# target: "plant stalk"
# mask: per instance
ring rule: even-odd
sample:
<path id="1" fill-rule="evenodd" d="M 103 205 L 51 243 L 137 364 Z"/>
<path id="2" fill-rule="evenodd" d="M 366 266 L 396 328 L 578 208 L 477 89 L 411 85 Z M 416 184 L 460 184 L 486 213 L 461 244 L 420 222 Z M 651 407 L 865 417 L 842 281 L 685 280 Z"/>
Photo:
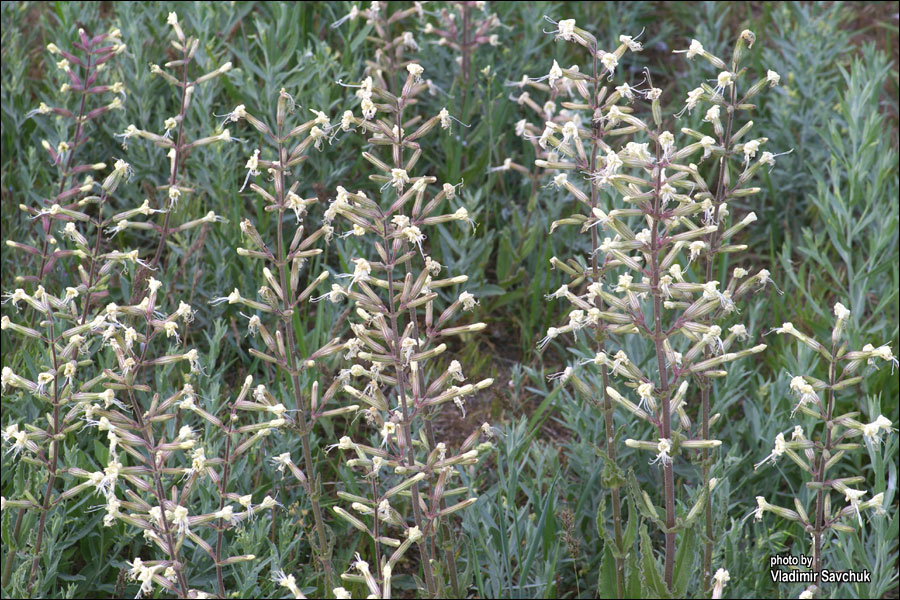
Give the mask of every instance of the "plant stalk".
<path id="1" fill-rule="evenodd" d="M 659 226 L 661 219 L 662 208 L 660 195 L 662 164 L 660 153 L 660 143 L 656 142 L 656 171 L 653 195 L 653 209 L 651 215 L 650 275 L 653 306 L 654 332 L 653 336 L 659 374 L 661 408 L 660 413 L 660 438 L 671 440 L 671 427 L 669 382 L 663 347 L 665 336 L 661 320 L 661 291 L 659 286 L 660 274 L 660 251 Z M 673 588 L 676 534 L 672 530 L 675 525 L 675 501 L 673 460 L 663 461 L 666 521 L 665 546 L 665 566 L 664 573 L 665 583 L 670 592 Z"/>
<path id="2" fill-rule="evenodd" d="M 326 531 L 319 500 L 320 482 L 312 457 L 310 435 L 310 425 L 306 409 L 303 403 L 301 383 L 297 371 L 297 358 L 296 333 L 289 322 L 290 317 L 283 317 L 283 334 L 288 343 L 288 352 L 287 363 L 294 395 L 300 429 L 302 452 L 309 485 L 310 501 L 313 513 L 318 541 L 316 552 L 325 574 L 326 589 L 333 585 L 333 575 Z M 285 312 L 295 305 L 295 291 L 289 284 L 283 234 L 284 200 L 284 174 L 283 167 L 279 167 L 276 171 L 280 183 L 276 187 L 278 206 L 278 212 L 276 259 L 278 265 Z M 280 165 L 286 165 L 287 155 L 283 143 L 283 124 L 278 122 L 278 152 Z"/>
<path id="3" fill-rule="evenodd" d="M 52 439 L 50 449 L 49 474 L 43 500 L 34 549 L 30 574 L 26 590 L 26 595 L 30 596 L 32 591 L 40 560 L 40 555 L 46 523 L 57 476 L 57 470 L 59 455 L 59 442 L 56 437 L 60 432 L 60 418 L 59 411 L 60 407 L 59 372 L 60 365 L 56 349 L 55 321 L 53 315 L 53 309 L 49 302 L 45 300 L 45 304 L 47 308 L 48 330 L 50 335 L 49 346 L 51 350 L 52 366 L 54 374 L 53 385 Z"/>
<path id="4" fill-rule="evenodd" d="M 625 568 L 623 556 L 626 550 L 623 546 L 623 541 L 620 490 L 615 486 L 611 490 L 614 536 L 618 555 L 615 559 L 617 598 L 625 598 Z M 608 367 L 604 363 L 601 367 L 601 377 L 603 389 L 603 412 L 605 424 L 606 450 L 611 464 L 617 469 L 615 439 L 614 408 L 606 390 L 609 385 Z M 592 246 L 591 263 L 592 279 L 596 282 L 601 281 L 597 257 L 599 249 L 599 235 L 595 226 L 591 231 L 591 242 Z M 590 104 L 592 113 L 596 112 L 599 87 L 599 80 L 597 54 L 595 50 L 591 52 L 593 59 L 593 72 L 594 86 Z M 597 155 L 599 151 L 599 140 L 603 133 L 598 130 L 592 136 L 590 161 L 588 173 L 594 173 L 597 167 Z M 605 352 L 605 334 L 602 321 L 595 336 L 599 352 Z M 598 205 L 597 187 L 590 183 L 590 200 L 592 209 Z M 599 310 L 603 310 L 603 299 L 598 295 L 595 299 L 595 305 Z"/>
<path id="5" fill-rule="evenodd" d="M 188 86 L 188 46 L 185 42 L 183 46 L 182 93 L 175 150 L 175 156 L 169 179 L 169 188 L 176 185 L 177 177 L 182 161 L 183 163 L 184 137 L 183 126 L 186 115 L 186 109 Z M 162 228 L 160 232 L 160 239 L 154 256 L 150 263 L 150 268 L 155 268 L 161 260 L 162 252 L 169 233 L 169 224 L 172 211 L 175 206 L 171 206 L 165 212 Z"/>
<path id="6" fill-rule="evenodd" d="M 724 138 L 719 141 L 725 151 L 719 162 L 717 185 L 713 200 L 713 222 L 717 225 L 717 229 L 711 235 L 706 255 L 705 274 L 707 283 L 713 279 L 715 258 L 718 252 L 719 238 L 723 229 L 720 219 L 720 208 L 726 197 L 725 175 L 726 161 L 731 152 L 734 117 L 734 110 L 727 110 L 728 115 Z M 705 531 L 703 569 L 703 583 L 705 588 L 710 586 L 711 582 L 714 531 L 711 499 L 708 498 L 705 508 Z M 710 417 L 710 394 L 711 382 L 706 380 L 701 383 L 701 437 L 706 440 L 710 439 L 709 421 Z M 702 461 L 701 472 L 704 488 L 709 492 L 710 472 L 710 450 L 705 447 L 702 451 Z M 731 108 L 735 106 L 737 82 L 731 86 Z M 732 63 L 732 70 L 736 70 L 736 65 Z M 710 356 L 708 350 L 705 355 Z"/>
<path id="7" fill-rule="evenodd" d="M 834 392 L 833 387 L 836 381 L 837 344 L 833 341 L 829 366 L 829 386 L 827 394 L 827 403 L 824 416 L 825 436 L 824 447 L 819 455 L 819 461 L 815 475 L 816 482 L 820 484 L 816 497 L 816 515 L 815 528 L 813 532 L 814 544 L 813 571 L 820 572 L 822 568 L 822 542 L 823 534 L 826 528 L 824 510 L 826 488 L 825 483 L 826 457 L 831 455 L 832 445 L 832 427 L 831 422 L 834 406 Z"/>
<path id="8" fill-rule="evenodd" d="M 415 465 L 415 459 L 409 417 L 408 399 L 406 393 L 406 375 L 402 362 L 400 343 L 401 343 L 401 331 L 398 325 L 398 314 L 395 306 L 393 273 L 395 257 L 393 245 L 387 236 L 390 226 L 389 215 L 385 215 L 382 221 L 382 243 L 388 254 L 387 270 L 389 306 L 392 338 L 391 343 L 395 370 L 397 375 L 403 421 L 401 425 L 403 432 L 404 442 L 407 447 L 407 459 L 410 465 Z M 428 595 L 433 599 L 437 593 L 427 543 L 418 543 Z M 419 486 L 416 482 L 411 489 L 411 493 L 414 517 L 417 527 L 425 534 L 424 520 L 419 502 Z M 394 163 L 402 166 L 402 141 L 394 145 Z M 402 96 L 395 117 L 400 132 L 399 125 L 402 121 Z"/>
<path id="9" fill-rule="evenodd" d="M 225 452 L 225 459 L 220 486 L 220 494 L 219 512 L 224 509 L 226 496 L 227 484 L 230 475 L 231 463 L 231 451 L 235 412 L 232 406 L 231 415 L 226 433 Z M 220 519 L 218 524 L 215 550 L 217 586 L 218 585 L 220 597 L 226 598 L 226 591 L 224 585 L 224 577 L 221 562 L 225 523 Z"/>

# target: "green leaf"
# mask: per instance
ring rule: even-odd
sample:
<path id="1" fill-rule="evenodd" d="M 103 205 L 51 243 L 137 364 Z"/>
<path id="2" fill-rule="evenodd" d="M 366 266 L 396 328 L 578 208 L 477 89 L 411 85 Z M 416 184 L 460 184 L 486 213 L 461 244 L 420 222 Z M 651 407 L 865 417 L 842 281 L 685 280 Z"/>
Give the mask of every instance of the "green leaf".
<path id="1" fill-rule="evenodd" d="M 515 254 L 513 250 L 508 231 L 504 231 L 500 237 L 499 245 L 496 262 L 497 281 L 504 281 L 509 277 L 511 270 L 513 258 Z"/>
<path id="2" fill-rule="evenodd" d="M 595 522 L 598 534 L 601 539 L 603 539 L 607 546 L 610 542 L 610 537 L 605 526 L 605 510 L 606 506 L 605 495 L 600 498 L 595 518 Z"/>
<path id="3" fill-rule="evenodd" d="M 604 464 L 601 481 L 604 488 L 609 489 L 621 488 L 626 482 L 625 475 L 621 468 L 613 461 L 609 457 L 606 452 L 602 450 L 597 450 Z"/>
<path id="4" fill-rule="evenodd" d="M 620 549 L 623 554 L 627 556 L 632 549 L 637 537 L 639 517 L 636 513 L 634 502 L 630 495 L 627 496 L 628 516 L 628 522 L 623 537 L 623 548 Z"/>
<path id="5" fill-rule="evenodd" d="M 465 570 L 458 574 L 458 583 L 460 591 L 465 592 L 471 586 L 474 576 L 475 567 L 476 563 L 473 559 L 472 553 L 470 550 Z M 462 546 L 468 549 L 472 548 L 471 542 L 468 536 L 462 535 Z"/>
<path id="6" fill-rule="evenodd" d="M 547 527 L 553 523 L 547 523 L 548 514 L 552 517 L 552 505 L 554 497 L 554 490 L 560 476 L 559 470 L 554 477 L 547 491 L 547 495 L 542 506 L 539 520 L 536 526 L 536 531 L 542 531 L 546 534 L 553 535 L 552 527 Z M 535 535 L 532 540 L 525 558 L 521 572 L 527 577 L 530 573 L 530 567 L 536 555 L 539 543 L 542 539 L 540 535 Z M 561 539 L 556 535 L 557 540 Z"/>
<path id="7" fill-rule="evenodd" d="M 684 597 L 699 553 L 697 551 L 697 537 L 695 528 L 687 528 L 679 538 L 679 543 L 676 549 L 674 572 L 673 589 L 675 597 Z"/>
<path id="8" fill-rule="evenodd" d="M 93 440 L 94 452 L 95 457 L 98 463 L 105 466 L 108 462 L 109 456 L 109 449 L 107 445 L 102 444 L 98 439 Z"/>
<path id="9" fill-rule="evenodd" d="M 604 544 L 604 549 L 599 571 L 597 596 L 601 598 L 613 598 L 618 597 L 618 593 L 616 579 L 616 565 L 612 550 L 612 545 L 608 542 Z"/>
<path id="10" fill-rule="evenodd" d="M 626 598 L 638 599 L 643 597 L 643 590 L 640 570 L 638 564 L 638 553 L 631 553 L 626 561 Z"/>
<path id="11" fill-rule="evenodd" d="M 657 513 L 656 509 L 651 510 L 644 498 L 636 479 L 633 470 L 629 469 L 628 478 L 628 487 L 633 503 L 644 517 L 656 524 L 661 530 L 665 529 L 665 525 Z"/>
<path id="12" fill-rule="evenodd" d="M 641 571 L 643 584 L 646 589 L 655 594 L 657 598 L 667 598 L 671 597 L 660 573 L 659 566 L 654 556 L 652 544 L 646 526 L 642 524 L 640 528 L 641 552 Z"/>

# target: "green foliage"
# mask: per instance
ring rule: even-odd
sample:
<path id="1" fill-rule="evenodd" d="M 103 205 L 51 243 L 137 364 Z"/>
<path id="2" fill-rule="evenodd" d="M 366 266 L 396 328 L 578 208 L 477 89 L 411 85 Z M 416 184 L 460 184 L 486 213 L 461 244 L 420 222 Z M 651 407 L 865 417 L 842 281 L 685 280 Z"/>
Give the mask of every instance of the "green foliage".
<path id="1" fill-rule="evenodd" d="M 706 66 L 671 57 L 696 37 L 712 52 L 724 53 L 742 28 L 754 29 L 762 48 L 751 68 L 781 72 L 781 86 L 762 100 L 753 118 L 774 152 L 788 152 L 763 179 L 763 194 L 734 204 L 735 213 L 756 212 L 761 218 L 748 234 L 754 268 L 768 268 L 783 294 L 768 290 L 751 298 L 741 314 L 748 329 L 762 334 L 788 320 L 823 339 L 829 334 L 835 301 L 851 308 L 850 345 L 889 344 L 897 352 L 900 279 L 898 237 L 896 3 L 875 3 L 868 13 L 849 3 L 516 3 L 491 4 L 503 25 L 498 46 L 479 46 L 464 96 L 454 52 L 415 30 L 423 66 L 440 91 L 420 98 L 428 115 L 445 107 L 462 122 L 423 145 L 423 160 L 439 182 L 465 182 L 454 207 L 465 206 L 477 225 L 474 234 L 453 224 L 432 230 L 430 252 L 453 273 L 465 273 L 479 302 L 474 319 L 488 323 L 481 340 L 454 349 L 473 370 L 469 378 L 496 377 L 495 389 L 468 401 L 469 416 L 494 424 L 499 434 L 488 460 L 464 478 L 480 499 L 451 523 L 458 537 L 455 552 L 462 587 L 469 596 L 515 598 L 613 596 L 616 556 L 624 557 L 628 597 L 666 597 L 655 515 L 640 492 L 662 485 L 639 453 L 624 451 L 618 464 L 642 466 L 632 474 L 606 471 L 603 413 L 594 401 L 548 385 L 544 377 L 574 360 L 559 344 L 538 355 L 535 344 L 562 309 L 544 298 L 564 277 L 548 268 L 550 257 L 589 253 L 576 230 L 550 238 L 550 223 L 573 210 L 563 193 L 516 172 L 490 171 L 508 158 L 528 167 L 535 157 L 512 132 L 521 115 L 505 83 L 546 73 L 553 55 L 574 58 L 571 50 L 555 44 L 542 17 L 573 18 L 611 47 L 619 35 L 646 31 L 634 69 L 650 66 L 656 86 L 664 89 L 664 113 L 683 105 L 681 81 L 700 81 Z M 96 33 L 118 26 L 129 49 L 110 67 L 126 88 L 125 111 L 112 111 L 90 134 L 88 156 L 99 161 L 122 157 L 135 167 L 135 180 L 109 206 L 114 213 L 137 205 L 165 184 L 168 161 L 162 149 L 133 139 L 126 152 L 115 135 L 131 123 L 155 132 L 180 109 L 169 85 L 149 73 L 148 63 L 173 59 L 165 16 L 172 9 L 201 41 L 197 62 L 211 69 L 230 59 L 235 69 L 197 92 L 189 113 L 192 136 L 211 135 L 234 105 L 265 109 L 284 87 L 299 102 L 298 111 L 323 110 L 336 120 L 356 103 L 339 81 L 357 81 L 365 65 L 370 27 L 360 20 L 330 29 L 351 3 L 320 2 L 142 3 L 4 2 L 0 82 L 2 238 L 39 246 L 44 232 L 18 205 L 39 206 L 58 179 L 39 142 L 70 138 L 69 121 L 25 116 L 41 102 L 58 101 L 62 78 L 45 46 L 76 38 L 79 26 Z M 754 472 L 752 466 L 771 451 L 773 435 L 791 423 L 790 376 L 810 370 L 816 356 L 771 334 L 763 356 L 738 362 L 712 389 L 719 416 L 712 433 L 724 442 L 710 473 L 720 481 L 710 495 L 716 526 L 713 565 L 730 571 L 726 597 L 796 597 L 804 587 L 771 583 L 768 556 L 807 547 L 805 533 L 795 524 L 773 516 L 760 524 L 746 518 L 760 492 L 781 507 L 812 496 L 796 469 L 776 467 Z M 256 275 L 233 255 L 244 217 L 271 230 L 271 215 L 237 193 L 245 176 L 244 162 L 261 141 L 254 129 L 232 130 L 245 143 L 202 147 L 189 156 L 186 172 L 195 194 L 177 210 L 180 223 L 215 211 L 229 222 L 177 234 L 167 241 L 166 288 L 197 308 L 197 319 L 181 336 L 210 366 L 202 391 L 211 413 L 235 396 L 245 376 L 273 380 L 269 365 L 247 353 L 239 312 L 210 309 L 207 299 L 259 286 Z M 299 438 L 275 435 L 236 463 L 237 476 L 259 495 L 277 494 L 285 509 L 245 524 L 230 544 L 232 552 L 260 557 L 228 568 L 227 590 L 237 597 L 280 597 L 285 591 L 269 579 L 274 568 L 295 574 L 302 591 L 314 596 L 323 586 L 311 557 L 312 514 L 308 496 L 266 460 L 285 451 L 299 456 Z M 120 597 L 137 593 L 126 564 L 151 546 L 124 526 L 102 527 L 102 496 L 83 494 L 49 511 L 33 597 Z M 898 582 L 897 433 L 844 461 L 865 477 L 872 494 L 884 492 L 885 516 L 867 518 L 855 534 L 836 534 L 823 559 L 839 569 L 869 568 L 874 583 L 829 586 L 816 597 L 880 597 L 896 595 Z M 0 516 L 2 597 L 26 595 L 39 512 L 5 509 Z M 338 134 L 322 155 L 314 153 L 303 167 L 305 189 L 325 203 L 340 183 L 371 169 Z M 326 446 L 363 428 L 351 420 L 321 426 L 312 435 L 325 487 L 323 509 L 330 514 L 336 489 L 361 495 L 357 478 Z M 859 396 L 838 398 L 838 411 L 859 410 L 867 423 L 880 414 L 900 422 L 898 374 L 885 367 L 866 378 Z M 314 312 L 296 313 L 300 348 L 314 348 L 346 332 L 346 312 L 323 301 Z M 42 498 L 47 477 L 4 450 L 0 486 L 4 498 Z M 676 596 L 707 597 L 709 582 L 700 581 L 700 536 L 682 536 L 676 561 Z M 40 345 L 2 331 L 2 365 L 33 379 L 45 369 Z M 60 445 L 64 465 L 96 472 L 106 464 L 107 446 L 79 430 Z M 19 390 L 2 395 L 2 425 L 44 422 L 47 408 Z M 329 520 L 335 565 L 348 565 L 356 552 L 371 552 L 367 539 L 340 520 Z M 3 246 L 0 273 L 4 293 L 20 286 L 15 277 L 38 270 L 34 259 Z M 346 274 L 355 251 L 352 238 L 335 243 L 308 268 Z M 622 482 L 625 541 L 618 549 L 612 537 L 609 483 Z M 198 586 L 213 590 L 216 572 L 195 545 L 186 544 L 186 561 L 208 565 L 192 574 Z M 157 372 L 156 391 L 165 398 L 185 383 L 180 368 Z M 156 243 L 140 229 L 116 237 L 124 248 Z M 449 416 L 434 423 L 436 431 L 453 439 L 462 426 Z M 415 596 L 417 582 L 410 578 L 395 581 L 396 596 Z M 218 510 L 217 497 L 198 495 L 197 513 Z M 130 297 L 130 279 L 112 281 L 111 293 Z M 654 359 L 638 348 L 624 348 L 638 365 Z M 687 463 L 679 476 L 695 482 L 700 463 Z M 695 113 L 674 125 L 695 127 L 703 117 Z M 60 269 L 51 276 L 69 282 L 78 274 Z M 617 437 L 629 417 L 616 411 Z M 367 593 L 362 585 L 346 584 L 356 597 Z M 628 421 L 630 436 L 647 434 Z M 572 515 L 568 533 L 560 514 Z M 215 438 L 209 425 L 198 435 Z"/>

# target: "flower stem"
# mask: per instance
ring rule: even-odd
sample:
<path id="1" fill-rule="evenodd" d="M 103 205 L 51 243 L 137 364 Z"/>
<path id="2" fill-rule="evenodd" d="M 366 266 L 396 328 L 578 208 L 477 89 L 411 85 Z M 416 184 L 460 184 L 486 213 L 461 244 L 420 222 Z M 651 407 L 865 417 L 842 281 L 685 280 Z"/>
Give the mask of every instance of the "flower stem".
<path id="1" fill-rule="evenodd" d="M 415 465 L 415 460 L 410 423 L 410 412 L 406 393 L 407 379 L 401 356 L 401 330 L 398 324 L 398 313 L 395 306 L 394 281 L 393 274 L 395 257 L 394 246 L 388 238 L 390 227 L 389 215 L 385 215 L 382 222 L 382 246 L 388 249 L 388 261 L 386 265 L 388 281 L 388 292 L 392 339 L 392 352 L 401 402 L 402 427 L 407 453 L 407 459 L 410 465 Z M 428 595 L 433 599 L 436 595 L 436 588 L 429 553 L 428 544 L 423 541 L 418 544 Z M 422 533 L 427 535 L 419 499 L 419 486 L 416 482 L 411 489 L 414 520 Z M 402 157 L 403 149 L 402 140 L 394 144 L 394 161 L 398 168 L 402 167 Z M 401 131 L 403 98 L 401 98 L 395 114 L 398 136 Z"/>
<path id="2" fill-rule="evenodd" d="M 706 255 L 705 282 L 713 280 L 715 258 L 718 254 L 719 239 L 723 228 L 720 219 L 720 208 L 725 199 L 726 193 L 725 171 L 732 144 L 731 140 L 734 121 L 735 110 L 728 110 L 727 124 L 724 137 L 719 140 L 724 150 L 723 155 L 720 159 L 717 180 L 717 185 L 713 200 L 713 221 L 718 227 L 711 235 Z M 712 502 L 708 498 L 705 508 L 705 532 L 702 582 L 705 588 L 710 585 L 714 532 L 712 512 Z M 711 382 L 706 380 L 701 383 L 701 437 L 706 440 L 710 438 L 709 424 L 710 416 L 710 400 Z M 710 478 L 710 451 L 705 447 L 702 451 L 702 463 L 701 472 L 704 488 L 708 491 Z M 731 86 L 730 108 L 735 106 L 737 82 Z M 736 70 L 736 66 L 733 62 L 732 71 Z M 705 355 L 710 356 L 708 350 Z"/>
<path id="3" fill-rule="evenodd" d="M 827 394 L 827 403 L 823 417 L 825 429 L 825 437 L 824 446 L 819 455 L 819 460 L 815 474 L 815 480 L 819 485 L 816 498 L 816 514 L 815 527 L 813 531 L 814 545 L 813 570 L 819 572 L 822 568 L 822 548 L 823 534 L 826 529 L 824 509 L 826 489 L 825 479 L 827 456 L 832 456 L 832 415 L 834 407 L 834 392 L 833 388 L 836 382 L 837 345 L 835 341 L 832 345 L 831 356 L 829 362 L 829 386 Z"/>
<path id="4" fill-rule="evenodd" d="M 660 258 L 661 246 L 659 228 L 661 220 L 662 207 L 660 191 L 662 170 L 663 166 L 660 154 L 660 143 L 656 142 L 656 172 L 654 180 L 653 205 L 651 215 L 650 271 L 654 326 L 653 337 L 659 374 L 660 394 L 660 438 L 671 439 L 671 424 L 668 374 L 665 359 L 663 343 L 665 339 L 665 333 L 662 327 L 661 317 Z M 665 562 L 664 577 L 667 588 L 672 591 L 673 587 L 676 534 L 672 530 L 675 525 L 675 502 L 673 462 L 663 460 L 665 509 L 666 514 L 665 551 Z"/>
<path id="5" fill-rule="evenodd" d="M 57 476 L 57 470 L 59 454 L 59 442 L 57 438 L 60 432 L 60 407 L 59 372 L 60 364 L 56 349 L 55 321 L 53 315 L 53 307 L 45 300 L 48 318 L 49 346 L 51 351 L 53 374 L 54 372 L 53 387 L 52 437 L 51 441 L 48 480 L 45 490 L 37 532 L 28 584 L 26 590 L 26 594 L 30 597 L 40 561 L 40 553 L 48 514 Z"/>
<path id="6" fill-rule="evenodd" d="M 310 435 L 311 424 L 303 401 L 301 384 L 297 371 L 297 352 L 296 341 L 297 333 L 292 326 L 290 316 L 283 316 L 283 334 L 288 343 L 288 351 L 287 364 L 294 393 L 303 456 L 309 488 L 308 488 L 318 542 L 315 552 L 324 572 L 327 590 L 333 585 L 333 574 L 327 536 L 319 498 L 321 484 L 316 467 L 312 457 Z M 284 313 L 287 314 L 296 301 L 295 290 L 289 282 L 284 244 L 283 226 L 285 209 L 284 194 L 285 186 L 283 165 L 287 164 L 287 153 L 283 143 L 283 124 L 278 120 L 278 146 L 279 166 L 276 172 L 277 181 L 276 190 L 278 205 L 277 220 L 276 263 L 279 267 L 280 285 L 283 293 Z"/>
<path id="7" fill-rule="evenodd" d="M 618 487 L 613 487 L 611 491 L 614 534 L 618 555 L 615 559 L 617 598 L 625 598 L 625 575 L 624 554 L 627 550 L 623 546 L 623 541 L 620 492 Z M 614 408 L 606 390 L 609 386 L 609 376 L 607 367 L 604 363 L 601 367 L 601 375 L 603 390 L 603 412 L 605 424 L 606 450 L 611 464 L 617 471 L 615 440 Z M 599 236 L 596 226 L 591 231 L 591 271 L 593 281 L 598 282 L 601 280 L 597 257 L 599 249 Z M 592 112 L 596 112 L 599 81 L 597 53 L 592 51 L 594 88 L 590 102 Z M 592 142 L 589 169 L 588 173 L 594 173 L 597 168 L 597 155 L 599 151 L 599 142 L 603 132 L 598 130 L 592 136 Z M 601 320 L 596 335 L 599 352 L 605 352 L 605 337 L 604 326 Z M 592 209 L 598 205 L 597 187 L 590 183 L 590 200 Z M 603 301 L 601 296 L 597 295 L 594 302 L 598 310 L 603 310 Z"/>
<path id="8" fill-rule="evenodd" d="M 188 66 L 189 62 L 188 47 L 185 43 L 183 51 L 182 87 L 181 106 L 179 116 L 174 158 L 169 179 L 169 189 L 176 185 L 178 172 L 183 161 L 184 137 L 183 126 L 186 115 L 188 87 Z M 170 231 L 169 223 L 174 204 L 166 210 L 160 234 L 160 239 L 154 256 L 150 263 L 150 268 L 155 268 L 160 262 L 167 237 Z"/>
<path id="9" fill-rule="evenodd" d="M 227 485 L 231 469 L 231 451 L 235 412 L 232 406 L 226 432 L 225 451 L 223 473 L 219 485 L 219 494 L 220 498 L 219 511 L 224 509 L 226 498 Z M 221 562 L 224 531 L 226 524 L 221 518 L 218 524 L 215 550 L 216 570 L 216 576 L 219 589 L 219 593 L 222 598 L 226 598 L 226 591 L 224 585 L 224 580 Z"/>

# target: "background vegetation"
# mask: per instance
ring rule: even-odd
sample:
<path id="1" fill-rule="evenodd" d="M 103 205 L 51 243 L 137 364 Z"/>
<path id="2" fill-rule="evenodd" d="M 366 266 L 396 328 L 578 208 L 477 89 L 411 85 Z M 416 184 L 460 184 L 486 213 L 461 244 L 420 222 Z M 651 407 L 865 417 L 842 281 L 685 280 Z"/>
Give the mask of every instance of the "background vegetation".
<path id="1" fill-rule="evenodd" d="M 580 236 L 547 235 L 550 223 L 572 209 L 566 196 L 512 172 L 488 172 L 508 157 L 529 166 L 531 149 L 512 134 L 521 109 L 508 99 L 507 81 L 544 74 L 554 57 L 563 65 L 568 49 L 542 32 L 543 16 L 573 19 L 603 40 L 645 31 L 643 60 L 676 113 L 689 83 L 708 77 L 702 64 L 672 59 L 671 51 L 697 38 L 714 54 L 726 55 L 742 28 L 756 31 L 755 69 L 780 72 L 783 84 L 761 100 L 755 128 L 777 152 L 793 149 L 765 178 L 764 192 L 733 211 L 759 214 L 748 241 L 755 267 L 769 269 L 782 294 L 768 288 L 744 308 L 744 323 L 758 336 L 786 320 L 827 340 L 837 300 L 850 307 L 852 346 L 898 344 L 898 92 L 896 3 L 574 3 L 491 3 L 506 28 L 498 30 L 500 45 L 478 47 L 465 91 L 452 52 L 416 31 L 426 72 L 443 91 L 425 99 L 434 115 L 444 105 L 470 128 L 455 126 L 451 135 L 434 136 L 424 152 L 439 181 L 465 181 L 461 198 L 479 227 L 474 235 L 451 225 L 430 238 L 431 254 L 454 273 L 469 274 L 469 290 L 482 300 L 473 319 L 489 324 L 477 342 L 459 350 L 473 380 L 494 377 L 497 384 L 468 401 L 469 423 L 491 422 L 503 433 L 487 466 L 469 474 L 479 500 L 461 519 L 459 571 L 471 594 L 484 597 L 594 596 L 603 554 L 595 520 L 603 499 L 603 422 L 598 408 L 545 380 L 570 359 L 560 345 L 539 353 L 535 345 L 563 309 L 543 297 L 563 282 L 548 266 L 550 257 L 582 253 Z M 39 141 L 66 139 L 49 118 L 25 119 L 26 112 L 58 96 L 55 68 L 44 46 L 73 38 L 80 26 L 93 33 L 119 26 L 129 50 L 114 63 L 128 92 L 124 111 L 116 111 L 91 133 L 93 146 L 134 165 L 136 182 L 116 195 L 114 211 L 135 206 L 166 178 L 168 159 L 150 144 L 131 143 L 126 153 L 114 136 L 131 123 L 155 132 L 178 108 L 168 86 L 146 68 L 168 53 L 166 15 L 172 9 L 203 43 L 198 59 L 213 68 L 230 59 L 236 68 L 196 94 L 189 118 L 195 131 L 214 131 L 221 115 L 241 103 L 266 115 L 282 87 L 304 108 L 323 110 L 335 119 L 354 104 L 352 93 L 335 82 L 358 80 L 368 50 L 361 21 L 335 30 L 328 26 L 350 10 L 346 3 L 65 3 L 2 3 L 2 239 L 26 241 L 43 235 L 18 205 L 37 206 L 56 175 Z M 805 538 L 784 522 L 743 520 L 760 492 L 785 507 L 803 486 L 798 470 L 774 468 L 754 472 L 752 466 L 771 451 L 772 436 L 786 425 L 793 403 L 787 382 L 815 358 L 796 344 L 769 335 L 767 352 L 736 364 L 714 390 L 718 438 L 724 441 L 713 475 L 722 478 L 715 511 L 719 531 L 714 562 L 732 573 L 726 595 L 737 597 L 792 597 L 803 587 L 773 584 L 766 571 L 768 557 Z M 257 285 L 234 254 L 243 217 L 264 220 L 253 201 L 239 194 L 249 147 L 223 143 L 191 154 L 187 171 L 195 192 L 184 206 L 184 221 L 213 211 L 229 220 L 170 238 L 166 289 L 196 306 L 197 319 L 183 335 L 186 347 L 198 347 L 211 366 L 205 392 L 213 406 L 266 366 L 242 349 L 243 324 L 236 312 L 209 308 L 205 300 Z M 102 527 L 86 495 L 51 516 L 37 596 L 87 597 L 132 594 L 121 570 L 144 542 Z M 279 594 L 267 575 L 273 567 L 296 573 L 299 583 L 313 581 L 307 544 L 296 528 L 308 526 L 307 500 L 298 488 L 285 483 L 260 452 L 245 462 L 243 476 L 284 499 L 285 511 L 244 529 L 239 550 L 262 558 L 236 567 L 232 590 L 241 597 Z M 856 535 L 841 535 L 827 548 L 827 561 L 845 568 L 871 568 L 875 584 L 834 586 L 826 591 L 833 597 L 897 597 L 897 435 L 888 438 L 889 463 L 856 466 L 885 495 L 886 516 L 870 520 Z M 330 199 L 336 187 L 367 171 L 354 144 L 342 144 L 339 135 L 323 157 L 314 152 L 305 169 L 307 189 Z M 900 421 L 898 374 L 886 368 L 869 377 L 850 410 Z M 342 308 L 323 303 L 306 318 L 316 345 L 344 331 Z M 95 471 L 105 449 L 71 436 L 64 446 L 68 464 Z M 2 424 L 42 419 L 39 407 L 25 397 L 3 396 Z M 2 492 L 6 498 L 31 485 L 29 467 L 3 455 Z M 327 504 L 336 488 L 352 490 L 355 480 L 334 456 L 322 455 Z M 2 512 L 3 567 L 11 552 L 26 552 L 33 523 L 25 522 L 19 539 L 12 537 L 14 512 Z M 33 349 L 3 332 L 3 365 L 30 372 Z M 335 521 L 336 565 L 347 564 L 361 543 L 345 523 Z M 4 569 L 3 596 L 20 595 L 29 561 L 18 559 Z M 435 425 L 439 438 L 460 439 L 471 430 L 449 409 Z M 4 246 L 1 273 L 4 292 L 28 266 Z M 349 249 L 340 241 L 320 261 L 336 272 L 348 272 Z M 267 441 L 269 455 L 296 450 L 298 441 L 284 436 Z M 641 467 L 637 474 L 646 485 L 658 486 L 656 470 Z M 413 594 L 412 582 L 396 581 L 396 594 Z M 140 231 L 130 231 L 127 246 L 141 247 Z M 645 460 L 625 454 L 622 463 L 643 465 Z M 177 381 L 158 381 L 162 391 L 181 386 Z M 314 440 L 317 448 L 336 442 L 336 436 Z"/>

